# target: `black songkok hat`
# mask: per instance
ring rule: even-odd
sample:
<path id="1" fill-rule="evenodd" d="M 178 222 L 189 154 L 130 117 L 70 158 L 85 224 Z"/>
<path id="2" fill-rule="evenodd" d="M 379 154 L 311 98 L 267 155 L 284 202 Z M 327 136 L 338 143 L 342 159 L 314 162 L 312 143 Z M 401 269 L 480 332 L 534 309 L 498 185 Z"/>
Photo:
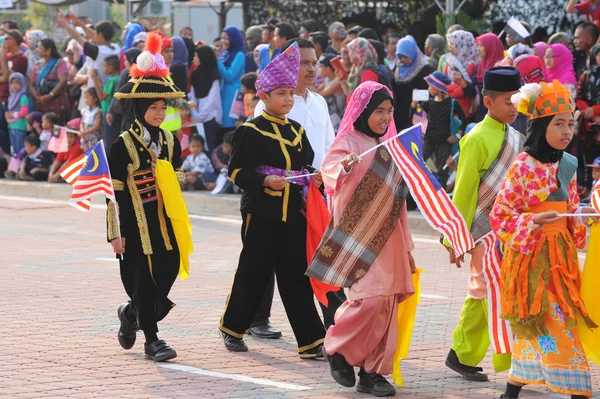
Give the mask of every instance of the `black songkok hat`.
<path id="1" fill-rule="evenodd" d="M 500 92 L 509 92 L 518 91 L 521 87 L 521 79 L 519 70 L 514 67 L 494 67 L 485 71 L 484 76 L 483 89 Z"/>

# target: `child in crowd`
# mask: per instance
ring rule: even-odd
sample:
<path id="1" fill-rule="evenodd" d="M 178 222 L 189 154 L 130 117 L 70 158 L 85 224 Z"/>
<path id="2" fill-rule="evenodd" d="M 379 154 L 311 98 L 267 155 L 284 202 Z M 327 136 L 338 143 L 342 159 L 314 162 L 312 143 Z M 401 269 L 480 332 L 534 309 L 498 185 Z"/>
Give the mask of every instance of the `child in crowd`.
<path id="1" fill-rule="evenodd" d="M 177 132 L 177 136 L 180 142 L 182 152 L 181 157 L 183 161 L 190 155 L 190 151 L 189 147 L 190 143 L 190 137 L 193 135 L 192 128 L 193 121 L 191 117 L 190 105 L 186 102 L 180 102 L 179 107 L 180 115 L 182 123 L 182 128 Z"/>
<path id="2" fill-rule="evenodd" d="M 256 97 L 256 93 L 255 84 L 259 74 L 252 72 L 244 74 L 241 78 L 241 83 L 242 87 L 241 89 L 244 94 L 244 104 L 245 114 L 246 118 L 253 117 L 254 109 L 251 109 L 250 102 L 252 98 Z"/>
<path id="3" fill-rule="evenodd" d="M 53 131 L 54 125 L 58 123 L 58 115 L 53 112 L 49 112 L 44 114 L 42 118 L 42 131 L 39 135 L 40 143 L 40 148 L 44 151 L 46 151 Z"/>
<path id="4" fill-rule="evenodd" d="M 71 131 L 67 131 L 68 151 L 57 154 L 56 158 L 50 170 L 48 180 L 49 183 L 53 183 L 64 182 L 64 180 L 60 177 L 59 172 L 63 166 L 68 164 L 84 153 L 80 146 L 79 140 L 79 136 Z M 67 127 L 75 130 L 80 126 L 80 117 L 67 122 Z"/>
<path id="5" fill-rule="evenodd" d="M 437 71 L 432 74 L 428 75 L 425 79 L 429 86 L 430 99 L 422 104 L 423 110 L 427 113 L 428 119 L 428 123 L 424 138 L 423 158 L 426 160 L 433 156 L 435 157 L 435 166 L 437 170 L 438 179 L 442 187 L 446 187 L 447 182 L 449 175 L 449 170 L 443 168 L 448 157 L 452 155 L 452 146 L 461 138 L 466 126 L 466 117 L 460 105 L 452 98 L 448 97 L 448 86 L 453 83 L 446 74 Z M 457 115 L 461 124 L 456 134 L 452 135 L 452 126 L 455 122 L 455 115 Z M 417 108 L 417 102 L 413 100 L 412 105 L 413 110 Z"/>
<path id="6" fill-rule="evenodd" d="M 40 138 L 35 134 L 29 134 L 24 141 L 24 148 L 27 154 L 23 160 L 19 169 L 17 176 L 12 174 L 5 177 L 26 181 L 43 181 L 47 180 L 50 166 L 52 162 L 52 157 L 50 152 L 40 149 Z"/>
<path id="7" fill-rule="evenodd" d="M 25 78 L 21 73 L 15 72 L 10 75 L 9 80 L 9 97 L 7 105 L 7 111 L 5 117 L 8 123 L 10 138 L 11 150 L 11 154 L 17 154 L 24 148 L 24 140 L 27 133 L 27 122 L 25 118 L 27 116 L 29 108 L 29 100 L 26 92 L 27 88 L 25 82 Z"/>
<path id="8" fill-rule="evenodd" d="M 80 129 L 80 142 L 81 148 L 84 152 L 99 142 L 101 138 L 102 115 L 100 107 L 100 101 L 95 88 L 91 87 L 86 90 L 84 98 L 86 106 L 82 114 Z"/>
<path id="9" fill-rule="evenodd" d="M 110 55 L 104 59 L 103 66 L 103 72 L 109 78 L 103 85 L 98 74 L 94 71 L 92 71 L 92 76 L 99 101 L 100 101 L 102 114 L 102 124 L 106 148 L 109 148 L 110 144 L 117 138 L 120 133 L 120 126 L 111 126 L 106 123 L 105 117 L 109 110 L 115 92 L 118 87 L 120 76 L 119 74 L 120 62 L 118 55 Z"/>
<path id="10" fill-rule="evenodd" d="M 211 160 L 215 170 L 222 172 L 225 170 L 227 172 L 229 167 L 229 163 L 231 158 L 233 134 L 236 132 L 232 131 L 225 134 L 223 143 L 216 148 L 212 153 Z"/>
<path id="11" fill-rule="evenodd" d="M 199 135 L 195 135 L 190 138 L 189 148 L 191 153 L 185 160 L 182 167 L 185 174 L 185 178 L 183 188 L 185 189 L 213 191 L 215 185 L 216 177 L 214 169 L 209 158 L 204 152 L 205 139 Z"/>
<path id="12" fill-rule="evenodd" d="M 592 187 L 595 187 L 598 182 L 600 179 L 600 156 L 596 158 L 595 159 L 592 164 L 588 164 L 585 166 L 592 169 L 592 178 L 593 182 Z"/>
<path id="13" fill-rule="evenodd" d="M 26 128 L 28 133 L 35 133 L 39 136 L 42 132 L 42 123 L 43 113 L 35 111 L 28 114 L 25 119 L 27 123 Z"/>

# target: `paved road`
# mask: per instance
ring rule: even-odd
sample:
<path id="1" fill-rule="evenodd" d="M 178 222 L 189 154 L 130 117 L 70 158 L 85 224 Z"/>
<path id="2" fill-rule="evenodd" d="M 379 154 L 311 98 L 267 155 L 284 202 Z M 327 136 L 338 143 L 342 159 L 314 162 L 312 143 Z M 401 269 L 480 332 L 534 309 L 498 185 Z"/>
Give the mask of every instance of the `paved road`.
<path id="1" fill-rule="evenodd" d="M 222 345 L 216 329 L 232 280 L 240 248 L 239 221 L 214 217 L 197 217 L 193 219 L 195 252 L 191 258 L 192 276 L 186 281 L 177 281 L 170 297 L 178 305 L 161 325 L 161 334 L 180 354 L 174 362 L 158 365 L 143 359 L 143 334 L 131 351 L 123 351 L 117 343 L 117 306 L 126 300 L 119 277 L 118 264 L 104 239 L 104 211 L 96 208 L 84 214 L 58 202 L 9 198 L 0 196 L 0 335 L 2 342 L 0 353 L 0 397 L 33 399 L 46 398 L 354 398 L 368 397 L 332 382 L 326 362 L 299 360 L 295 343 L 278 295 L 274 301 L 273 322 L 284 331 L 284 339 L 265 341 L 247 338 L 250 352 L 243 354 L 228 353 Z M 490 383 L 467 383 L 442 366 L 464 297 L 468 272 L 447 265 L 445 251 L 430 238 L 417 238 L 415 256 L 419 266 L 427 270 L 422 276 L 422 296 L 409 357 L 402 365 L 407 387 L 398 389 L 398 398 L 498 398 L 505 384 L 506 373 L 492 374 Z M 524 390 L 522 398 L 561 398 L 542 388 Z M 595 388 L 600 398 L 600 369 L 594 366 Z M 489 355 L 483 365 L 488 371 L 491 366 Z"/>

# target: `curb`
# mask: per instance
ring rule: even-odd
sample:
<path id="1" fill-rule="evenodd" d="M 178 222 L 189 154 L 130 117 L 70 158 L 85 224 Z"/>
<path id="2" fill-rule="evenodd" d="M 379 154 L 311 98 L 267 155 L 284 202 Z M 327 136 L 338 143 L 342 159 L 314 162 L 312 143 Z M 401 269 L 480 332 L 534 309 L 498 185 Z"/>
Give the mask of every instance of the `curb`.
<path id="1" fill-rule="evenodd" d="M 213 216 L 220 215 L 240 218 L 240 213 L 239 209 L 240 203 L 240 196 L 235 194 L 213 195 L 207 192 L 196 191 L 198 192 L 182 192 L 187 206 L 189 214 L 209 215 Z M 15 181 L 0 179 L 0 195 L 36 198 L 40 199 L 63 200 L 67 202 L 72 190 L 68 184 L 54 184 L 42 182 L 29 182 Z M 412 234 L 424 236 L 439 237 L 439 233 L 430 227 L 419 211 L 408 211 L 408 217 Z M 94 202 L 99 201 L 96 198 Z"/>

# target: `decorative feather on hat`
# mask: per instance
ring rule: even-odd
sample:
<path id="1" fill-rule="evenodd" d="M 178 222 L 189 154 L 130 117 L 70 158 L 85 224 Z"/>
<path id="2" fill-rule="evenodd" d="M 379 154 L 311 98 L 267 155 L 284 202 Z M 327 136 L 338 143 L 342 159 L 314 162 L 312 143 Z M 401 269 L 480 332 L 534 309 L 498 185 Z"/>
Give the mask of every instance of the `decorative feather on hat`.
<path id="1" fill-rule="evenodd" d="M 537 119 L 566 112 L 574 112 L 573 102 L 569 90 L 556 79 L 551 83 L 544 83 L 546 82 L 528 84 L 524 85 L 516 94 L 511 97 L 512 103 L 516 106 L 518 111 L 526 115 L 531 119 Z"/>
<path id="2" fill-rule="evenodd" d="M 170 70 L 161 54 L 162 40 L 161 36 L 154 32 L 152 32 L 147 35 L 144 51 L 137 58 L 137 63 L 131 66 L 129 71 L 131 78 L 127 83 L 115 92 L 115 98 L 119 99 L 152 98 L 160 99 L 163 98 L 181 98 L 185 97 L 185 93 L 180 90 L 170 79 Z"/>

